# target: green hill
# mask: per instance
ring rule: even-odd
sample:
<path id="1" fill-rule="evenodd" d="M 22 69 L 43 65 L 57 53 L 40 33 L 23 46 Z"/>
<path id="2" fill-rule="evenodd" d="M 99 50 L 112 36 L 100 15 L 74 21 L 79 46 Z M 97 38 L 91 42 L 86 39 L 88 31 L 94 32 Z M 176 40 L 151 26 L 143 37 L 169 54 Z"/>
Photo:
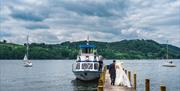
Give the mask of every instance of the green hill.
<path id="1" fill-rule="evenodd" d="M 124 40 L 116 42 L 104 42 L 90 41 L 90 44 L 92 44 L 96 45 L 98 50 L 98 54 L 99 54 L 108 59 L 160 59 L 165 58 L 166 52 L 166 44 L 160 44 L 152 40 L 140 40 L 136 39 L 138 40 Z M 87 42 L 85 41 L 71 42 L 67 41 L 60 44 L 52 44 L 38 43 L 34 43 L 30 44 L 30 48 L 29 52 L 30 56 L 30 59 L 75 59 L 77 54 L 78 54 L 80 44 L 84 44 Z M 0 42 L 0 59 L 23 59 L 23 58 L 25 51 L 25 47 L 24 45 L 12 44 L 13 43 Z M 180 48 L 176 47 L 172 45 L 169 45 L 169 58 L 176 59 L 180 59 Z"/>

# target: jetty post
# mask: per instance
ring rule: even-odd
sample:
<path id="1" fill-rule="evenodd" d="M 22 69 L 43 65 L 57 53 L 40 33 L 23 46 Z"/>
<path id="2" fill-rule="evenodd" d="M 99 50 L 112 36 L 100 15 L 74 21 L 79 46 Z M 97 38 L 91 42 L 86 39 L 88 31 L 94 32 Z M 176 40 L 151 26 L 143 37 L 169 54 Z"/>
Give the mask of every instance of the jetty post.
<path id="1" fill-rule="evenodd" d="M 162 85 L 160 87 L 160 91 L 166 91 L 166 86 Z"/>
<path id="2" fill-rule="evenodd" d="M 131 73 L 132 72 L 128 71 L 128 76 L 130 83 L 131 81 Z"/>
<path id="3" fill-rule="evenodd" d="M 104 66 L 104 68 L 100 75 L 100 78 L 99 78 L 97 91 L 104 91 L 105 78 L 106 70 L 107 70 L 107 66 Z"/>
<path id="4" fill-rule="evenodd" d="M 145 91 L 150 91 L 150 80 L 149 79 L 145 79 Z"/>
<path id="5" fill-rule="evenodd" d="M 103 81 L 101 80 L 99 80 L 98 83 L 98 90 L 96 91 L 103 91 L 104 87 L 103 85 Z"/>
<path id="6" fill-rule="evenodd" d="M 136 73 L 134 73 L 134 88 L 136 91 L 136 80 L 137 82 L 136 77 Z"/>

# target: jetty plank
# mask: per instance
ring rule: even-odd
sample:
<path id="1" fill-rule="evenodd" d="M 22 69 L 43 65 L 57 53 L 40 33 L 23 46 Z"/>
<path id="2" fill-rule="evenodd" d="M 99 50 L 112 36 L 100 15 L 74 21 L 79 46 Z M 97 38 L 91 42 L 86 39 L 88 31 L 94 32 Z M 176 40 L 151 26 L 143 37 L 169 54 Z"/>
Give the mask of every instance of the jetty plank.
<path id="1" fill-rule="evenodd" d="M 135 89 L 122 86 L 112 86 L 111 84 L 110 75 L 108 71 L 106 71 L 105 78 L 104 91 L 135 91 Z"/>

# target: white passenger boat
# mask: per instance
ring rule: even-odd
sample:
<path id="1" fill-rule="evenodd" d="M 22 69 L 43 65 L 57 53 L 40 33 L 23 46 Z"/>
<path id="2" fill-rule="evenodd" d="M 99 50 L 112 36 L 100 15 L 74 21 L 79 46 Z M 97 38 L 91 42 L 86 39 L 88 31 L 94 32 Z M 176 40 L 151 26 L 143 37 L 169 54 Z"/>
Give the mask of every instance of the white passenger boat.
<path id="1" fill-rule="evenodd" d="M 73 72 L 77 79 L 83 80 L 84 81 L 88 81 L 98 79 L 100 75 L 102 68 L 103 64 L 103 60 L 102 56 L 97 55 L 97 52 L 95 48 L 95 45 L 90 45 L 88 42 L 88 40 L 86 45 L 82 45 L 78 46 L 80 47 L 80 53 L 77 57 L 77 59 L 75 63 L 73 64 L 72 69 Z"/>

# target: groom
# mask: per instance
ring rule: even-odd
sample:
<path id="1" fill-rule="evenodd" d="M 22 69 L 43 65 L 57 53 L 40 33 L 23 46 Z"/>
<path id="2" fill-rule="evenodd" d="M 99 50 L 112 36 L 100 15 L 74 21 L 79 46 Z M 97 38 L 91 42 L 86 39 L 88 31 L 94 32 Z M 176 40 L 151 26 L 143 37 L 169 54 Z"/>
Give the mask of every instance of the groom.
<path id="1" fill-rule="evenodd" d="M 116 73 L 116 69 L 115 65 L 116 61 L 114 59 L 112 64 L 110 64 L 109 68 L 109 72 L 111 80 L 111 85 L 114 85 L 115 83 Z"/>

